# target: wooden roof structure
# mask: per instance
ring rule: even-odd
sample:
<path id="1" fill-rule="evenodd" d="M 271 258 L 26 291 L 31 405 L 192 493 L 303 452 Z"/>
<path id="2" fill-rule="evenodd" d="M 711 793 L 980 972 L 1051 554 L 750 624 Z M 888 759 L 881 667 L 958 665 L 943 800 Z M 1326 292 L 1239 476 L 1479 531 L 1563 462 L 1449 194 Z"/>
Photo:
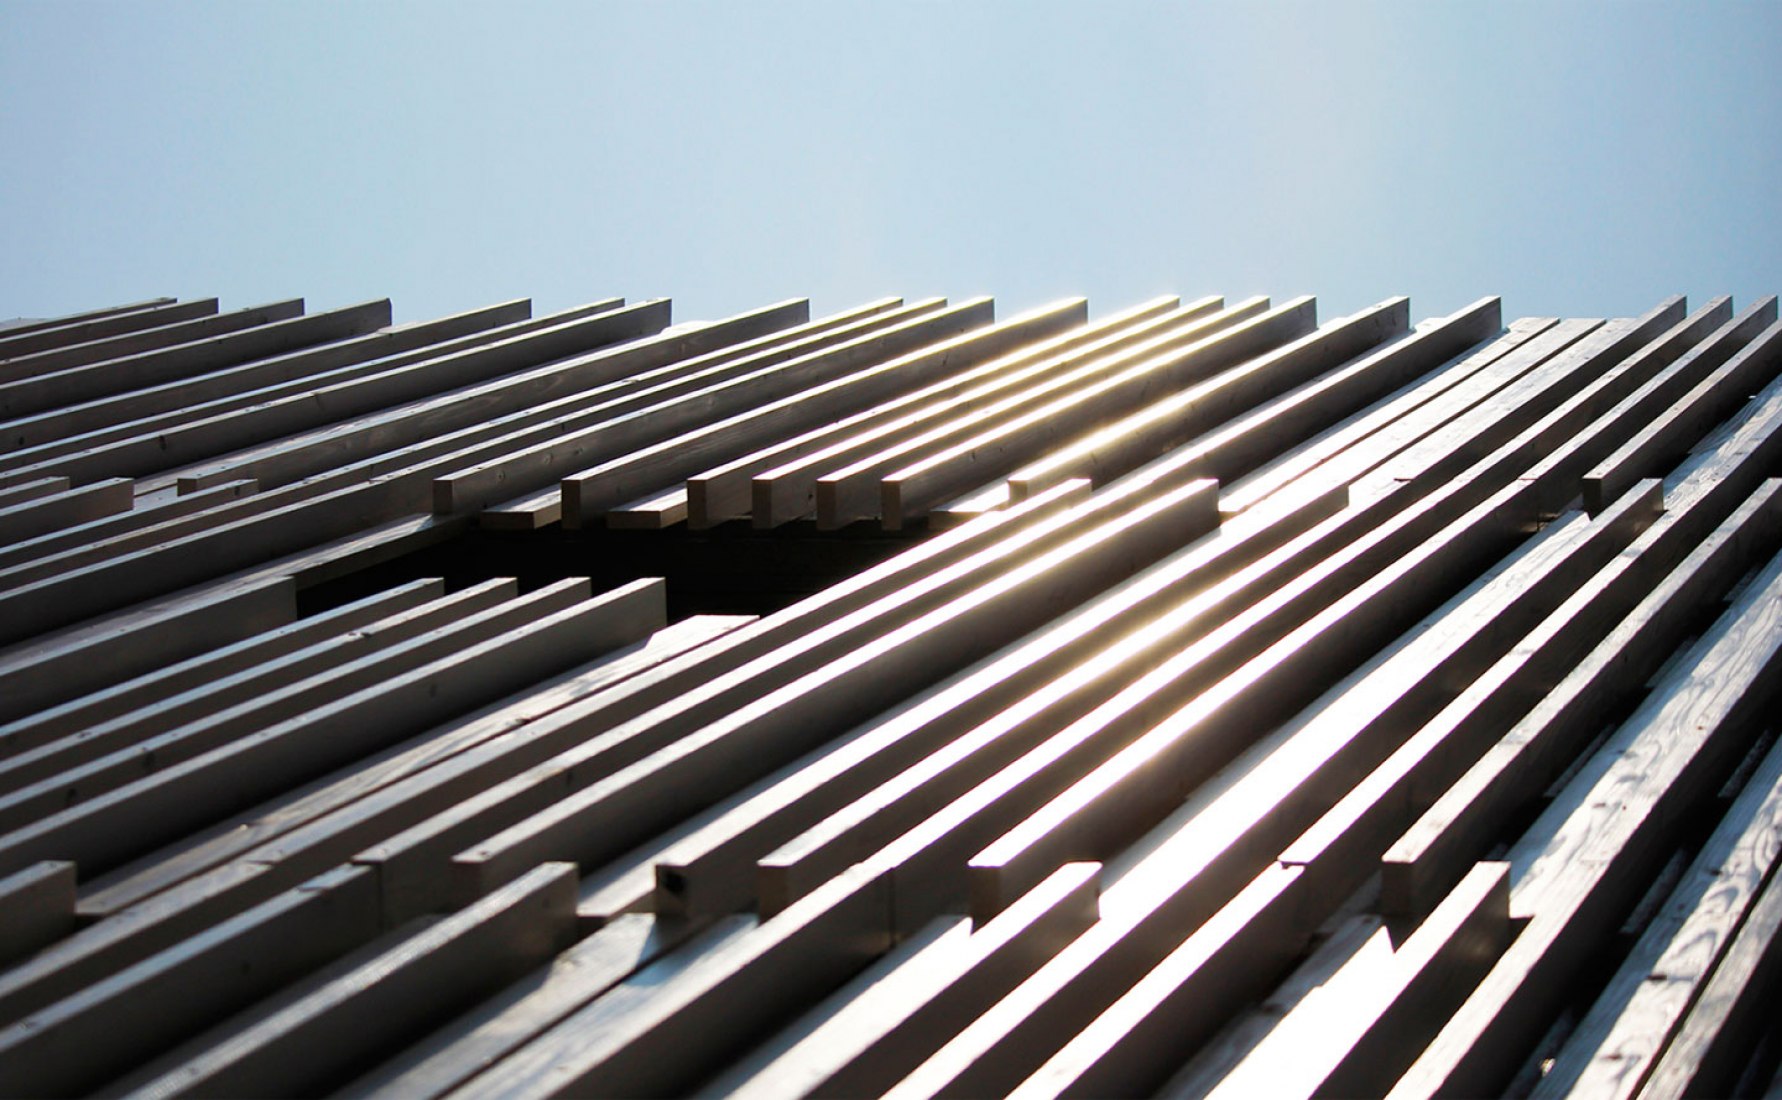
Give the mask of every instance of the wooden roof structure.
<path id="1" fill-rule="evenodd" d="M 991 300 L 885 299 L 816 319 L 799 299 L 716 320 L 674 324 L 668 300 L 607 300 L 536 318 L 526 300 L 395 326 L 388 300 L 307 314 L 300 299 L 240 310 L 163 298 L 0 328 L 0 1095 L 787 1096 L 1715 1095 L 1772 1089 L 1782 1045 L 1763 1002 L 1778 988 L 1782 767 L 1772 708 L 1782 641 L 1782 345 L 1776 302 L 1666 300 L 1628 318 L 1509 318 L 1494 297 L 1416 324 L 1403 297 L 1320 322 L 1314 300 L 1160 298 L 1096 318 L 1078 298 L 997 320 Z"/>

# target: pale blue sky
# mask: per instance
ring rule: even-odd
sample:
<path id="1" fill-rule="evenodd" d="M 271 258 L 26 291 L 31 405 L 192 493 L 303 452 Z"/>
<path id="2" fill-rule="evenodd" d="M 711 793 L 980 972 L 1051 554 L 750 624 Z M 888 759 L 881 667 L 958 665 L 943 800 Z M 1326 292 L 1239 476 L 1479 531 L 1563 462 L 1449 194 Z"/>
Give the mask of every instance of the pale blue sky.
<path id="1" fill-rule="evenodd" d="M 0 0 L 0 317 L 50 315 L 156 295 L 221 296 L 225 309 L 303 295 L 314 310 L 387 295 L 404 321 L 528 295 L 542 311 L 610 295 L 674 297 L 677 318 L 711 317 L 802 294 L 823 312 L 884 295 L 996 295 L 1000 315 L 1079 292 L 1102 314 L 1156 293 L 1317 294 L 1325 318 L 1403 292 L 1421 318 L 1497 292 L 1511 314 L 1636 314 L 1673 291 L 1749 299 L 1782 289 L 1782 3 L 1660 3 L 910 4 L 35 2 Z"/>

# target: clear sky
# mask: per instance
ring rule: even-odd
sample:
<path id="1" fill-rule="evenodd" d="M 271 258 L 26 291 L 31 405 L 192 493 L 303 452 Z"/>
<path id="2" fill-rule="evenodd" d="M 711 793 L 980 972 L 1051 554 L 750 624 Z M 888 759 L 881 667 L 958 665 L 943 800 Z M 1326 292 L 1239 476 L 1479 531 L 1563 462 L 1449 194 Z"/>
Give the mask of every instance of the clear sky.
<path id="1" fill-rule="evenodd" d="M 884 295 L 996 295 L 1000 316 L 1073 293 L 1104 314 L 1157 293 L 1318 294 L 1324 318 L 1403 293 L 1420 319 L 1499 293 L 1510 316 L 1637 314 L 1671 292 L 1750 299 L 1782 289 L 1782 2 L 1613 3 L 984 3 L 316 3 L 0 1 L 0 317 L 52 315 L 158 295 L 222 297 L 224 309 L 303 295 L 312 311 L 387 295 L 404 321 L 529 295 L 540 312 L 610 295 L 675 298 L 677 319 L 716 316 L 799 295 L 825 312 Z"/>

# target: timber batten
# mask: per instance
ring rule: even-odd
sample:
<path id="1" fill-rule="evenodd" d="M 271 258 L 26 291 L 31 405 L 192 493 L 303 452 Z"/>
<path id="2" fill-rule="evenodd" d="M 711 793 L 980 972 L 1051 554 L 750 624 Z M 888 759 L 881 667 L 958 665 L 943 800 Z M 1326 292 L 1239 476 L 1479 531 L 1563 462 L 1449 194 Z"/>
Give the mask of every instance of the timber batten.
<path id="1" fill-rule="evenodd" d="M 537 319 L 525 300 L 397 326 L 385 300 L 307 316 L 301 299 L 244 309 L 158 298 L 5 329 L 0 345 L 0 1094 L 345 1092 L 354 1095 L 1439 1095 L 1762 1091 L 1779 1072 L 1760 1008 L 1780 985 L 1782 753 L 1770 715 L 1782 671 L 1782 333 L 1775 301 L 1667 300 L 1623 318 L 1506 318 L 1494 297 L 1419 323 L 1403 297 L 1321 321 L 1313 299 L 1158 298 L 1102 317 L 1074 298 L 999 320 L 992 300 L 882 299 L 819 318 L 798 298 L 713 321 L 674 324 L 670 301 L 606 299 Z"/>

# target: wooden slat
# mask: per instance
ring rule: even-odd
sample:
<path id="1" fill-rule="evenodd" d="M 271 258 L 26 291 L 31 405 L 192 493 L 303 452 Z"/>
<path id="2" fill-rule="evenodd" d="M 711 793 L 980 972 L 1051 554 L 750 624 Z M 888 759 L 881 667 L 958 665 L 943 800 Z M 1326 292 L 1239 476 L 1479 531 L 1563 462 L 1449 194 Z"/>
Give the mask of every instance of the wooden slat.
<path id="1" fill-rule="evenodd" d="M 895 433 L 912 429 L 941 410 L 981 400 L 1020 380 L 1037 378 L 1058 355 L 1111 337 L 1117 340 L 1129 339 L 1176 305 L 1176 299 L 1165 297 L 1093 324 L 1086 324 L 1086 301 L 1072 298 L 1041 310 L 1071 319 L 1063 331 L 997 356 L 988 362 L 828 424 L 821 425 L 688 479 L 692 519 L 696 527 L 750 513 L 757 527 L 768 528 L 809 513 L 814 505 L 814 482 L 818 472 Z"/>
<path id="2" fill-rule="evenodd" d="M 1313 299 L 1301 298 L 1233 326 L 1229 331 L 1211 335 L 1180 357 L 1158 357 L 1091 386 L 1066 395 L 927 458 L 890 472 L 881 482 L 881 511 L 886 528 L 896 530 L 934 505 L 997 474 L 1008 471 L 1070 433 L 1079 432 L 1157 391 L 1186 383 L 1200 373 L 1224 367 L 1302 335 L 1316 324 Z"/>
<path id="3" fill-rule="evenodd" d="M 879 479 L 891 470 L 1013 416 L 1071 388 L 1092 383 L 1150 354 L 1173 350 L 1266 310 L 1266 299 L 1253 298 L 1226 309 L 1222 298 L 1207 298 L 1146 319 L 1022 367 L 1012 374 L 973 388 L 958 401 L 933 402 L 866 433 L 861 439 L 838 444 L 835 452 L 808 456 L 796 484 L 802 487 L 809 475 L 817 475 L 813 487 L 818 527 L 828 530 L 878 515 Z"/>
<path id="4" fill-rule="evenodd" d="M 420 774 L 488 740 L 514 734 L 556 710 L 643 673 L 744 624 L 744 617 L 694 616 L 527 691 L 419 735 L 384 752 L 252 808 L 205 831 L 85 884 L 78 910 L 87 919 L 110 915 L 232 860 L 277 864 L 290 875 L 331 864 L 429 815 L 450 801 L 453 791 L 426 787 L 418 797 L 379 804 L 374 796 L 404 779 Z"/>
<path id="5" fill-rule="evenodd" d="M 0 650 L 0 717 L 15 719 L 132 676 L 293 621 L 296 615 L 294 586 L 288 578 L 268 578 L 225 585 L 199 594 L 173 596 L 88 627 L 76 628 Z"/>
<path id="6" fill-rule="evenodd" d="M 65 994 L 30 1007 L 28 1016 L 15 1011 L 0 1013 L 11 1025 L 0 1031 L 0 1091 L 15 1095 L 75 1094 L 90 1091 L 139 1064 L 198 1027 L 210 1024 L 378 934 L 375 884 L 363 869 L 342 869 L 284 893 L 237 917 L 203 930 L 100 982 L 68 988 Z"/>
<path id="7" fill-rule="evenodd" d="M 1568 982 L 1583 958 L 1581 946 L 1595 941 L 1608 921 L 1636 899 L 1639 887 L 1631 869 L 1662 864 L 1657 825 L 1693 802 L 1727 753 L 1743 752 L 1738 740 L 1746 721 L 1767 703 L 1782 635 L 1776 624 L 1782 609 L 1782 558 L 1770 562 L 1715 626 L 1654 689 L 1648 699 L 1617 732 L 1595 764 L 1581 771 L 1508 855 L 1517 870 L 1512 896 L 1513 912 L 1530 914 L 1530 921 L 1478 987 L 1394 1088 L 1394 1095 L 1422 1095 L 1432 1090 L 1493 1091 L 1515 1070 L 1517 1056 L 1537 1038 L 1568 989 Z"/>
<path id="8" fill-rule="evenodd" d="M 126 331 L 215 312 L 218 302 L 214 298 L 180 302 L 168 296 L 130 304 L 99 309 L 55 318 L 13 322 L 0 329 L 0 357 L 10 357 L 68 343 L 78 342 L 109 331 Z"/>
<path id="9" fill-rule="evenodd" d="M 187 690 L 215 684 L 218 679 L 269 661 L 320 640 L 328 634 L 351 630 L 442 595 L 443 581 L 420 580 L 198 655 L 121 682 L 0 727 L 0 756 L 10 757 Z"/>
<path id="10" fill-rule="evenodd" d="M 995 766 L 994 743 L 1019 744 L 1013 724 L 1086 707 L 1101 684 L 1147 648 L 1161 648 L 1177 630 L 1211 626 L 1221 612 L 1211 607 L 1197 617 L 1176 610 L 1193 595 L 1270 551 L 1341 502 L 1335 496 L 1283 515 L 1256 515 L 1212 533 L 1037 632 L 831 743 L 820 756 L 802 758 L 797 769 L 651 858 L 659 884 L 656 905 L 659 911 L 720 912 L 755 900 L 754 861 L 820 825 L 831 836 L 847 821 L 852 837 L 894 834 Z M 823 868 L 838 869 L 871 850 L 863 840 L 843 843 L 839 837 L 824 844 Z M 767 913 L 787 905 L 788 891 L 782 886 L 757 901 Z M 812 867 L 807 881 L 829 873 Z"/>
<path id="11" fill-rule="evenodd" d="M 176 1051 L 120 1082 L 119 1087 L 146 1094 L 197 1092 L 230 1095 L 314 1093 L 339 1084 L 383 1050 L 414 1036 L 547 960 L 570 941 L 573 930 L 574 870 L 570 866 L 546 864 L 475 904 L 335 974 L 325 972 L 286 992 L 245 1019 L 235 1020 L 189 1044 L 196 1052 Z"/>
<path id="12" fill-rule="evenodd" d="M 127 479 L 109 479 L 0 509 L 0 538 L 9 543 L 24 541 L 83 523 L 129 510 L 133 500 L 133 483 Z"/>
<path id="13" fill-rule="evenodd" d="M 219 505 L 256 493 L 258 484 L 248 481 L 225 483 L 197 493 L 154 504 L 144 504 L 139 497 L 130 511 L 108 516 L 0 548 L 0 590 L 29 583 L 153 543 L 171 531 L 167 524 L 178 519 L 193 522 L 193 517 Z"/>
<path id="14" fill-rule="evenodd" d="M 46 373 L 138 354 L 175 345 L 189 343 L 303 315 L 303 299 L 292 299 L 225 313 L 211 315 L 127 333 L 99 337 L 86 341 L 43 350 L 33 354 L 10 356 L 0 346 L 0 383 L 32 378 Z"/>
<path id="15" fill-rule="evenodd" d="M 1321 327 L 1274 350 L 1248 360 L 1206 380 L 1152 402 L 1134 412 L 1012 472 L 1008 479 L 1012 497 L 1020 498 L 1037 487 L 1071 476 L 1085 476 L 1098 485 L 1128 472 L 1268 399 L 1307 383 L 1374 348 L 1405 335 L 1409 327 L 1409 299 L 1397 298 Z"/>
<path id="16" fill-rule="evenodd" d="M 0 383 L 0 413 L 7 421 L 0 425 L 0 441 L 9 449 L 25 446 L 98 425 L 75 402 L 87 402 L 204 373 L 242 361 L 363 334 L 390 324 L 390 304 L 387 299 L 272 323 L 242 332 L 215 337 L 191 345 L 153 351 L 108 362 L 64 369 L 21 381 Z"/>
<path id="17" fill-rule="evenodd" d="M 1623 1097 L 1640 1093 L 1702 991 L 1733 944 L 1767 882 L 1773 880 L 1778 836 L 1782 836 L 1782 753 L 1772 747 L 1669 897 L 1571 1035 L 1531 1095 L 1553 1097 L 1568 1093 Z"/>
<path id="18" fill-rule="evenodd" d="M 43 861 L 0 879 L 0 965 L 7 965 L 66 935 L 76 927 L 75 898 L 76 867 L 73 863 L 65 861 Z"/>
<path id="19" fill-rule="evenodd" d="M 1067 514 L 1074 537 L 1033 537 L 1030 547 L 1004 549 L 998 575 L 975 584 L 983 569 L 961 569 L 960 585 L 934 586 L 932 601 L 879 637 L 828 649 L 834 656 L 793 681 L 578 790 L 453 860 L 454 872 L 481 887 L 538 850 L 563 851 L 590 867 L 618 855 L 671 820 L 672 809 L 662 803 L 661 792 L 672 789 L 679 797 L 715 802 L 900 698 L 921 689 L 1037 627 L 1069 606 L 1115 583 L 1210 528 L 1214 505 L 1210 484 L 1192 483 L 1156 494 L 1107 495 Z M 647 715 L 632 728 L 621 727 L 612 734 L 614 748 L 650 735 Z"/>
<path id="20" fill-rule="evenodd" d="M 508 370 L 509 339 L 618 309 L 623 300 L 607 299 L 542 318 L 529 319 L 530 303 L 522 299 L 429 321 L 398 326 L 319 348 L 259 360 L 173 385 L 183 399 L 166 409 L 58 438 L 0 457 L 0 484 L 45 469 L 60 469 L 82 477 L 110 474 L 146 475 L 208 458 L 379 406 L 389 391 L 377 386 L 347 387 L 341 384 L 492 344 L 491 355 L 472 361 L 484 377 Z M 146 484 L 157 489 L 172 484 L 166 477 L 149 477 Z M 512 361 L 523 366 L 538 360 L 521 357 Z"/>
<path id="21" fill-rule="evenodd" d="M 997 348 L 956 336 L 851 373 L 635 451 L 565 478 L 562 483 L 564 524 L 573 528 L 612 506 L 748 452 L 785 433 L 800 431 L 976 364 Z M 1029 315 L 998 330 L 997 336 L 1013 339 L 1053 330 L 1046 318 Z M 989 322 L 990 299 L 977 299 L 961 305 L 982 309 L 982 322 Z"/>
<path id="22" fill-rule="evenodd" d="M 1681 457 L 1712 425 L 1724 419 L 1753 392 L 1768 384 L 1775 376 L 1782 358 L 1782 324 L 1772 324 L 1686 395 L 1670 403 L 1671 407 L 1581 479 L 1585 506 L 1593 511 L 1599 510 L 1642 472 L 1648 476 L 1661 472 L 1666 459 Z"/>
<path id="23" fill-rule="evenodd" d="M 542 442 L 512 448 L 498 458 L 434 479 L 434 510 L 445 513 L 466 510 L 542 487 L 569 473 L 830 380 L 841 374 L 981 324 L 989 312 L 985 302 L 948 308 L 943 300 L 932 299 L 831 332 L 776 348 L 628 396 L 625 403 L 562 423 Z"/>

